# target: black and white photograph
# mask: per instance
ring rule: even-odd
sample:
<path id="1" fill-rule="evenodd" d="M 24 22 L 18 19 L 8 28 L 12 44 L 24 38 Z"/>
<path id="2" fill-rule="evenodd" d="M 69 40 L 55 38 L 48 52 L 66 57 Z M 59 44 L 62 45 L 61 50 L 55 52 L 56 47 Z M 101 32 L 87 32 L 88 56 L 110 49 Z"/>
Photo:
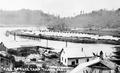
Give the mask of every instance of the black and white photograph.
<path id="1" fill-rule="evenodd" d="M 120 0 L 0 0 L 0 73 L 120 73 Z"/>

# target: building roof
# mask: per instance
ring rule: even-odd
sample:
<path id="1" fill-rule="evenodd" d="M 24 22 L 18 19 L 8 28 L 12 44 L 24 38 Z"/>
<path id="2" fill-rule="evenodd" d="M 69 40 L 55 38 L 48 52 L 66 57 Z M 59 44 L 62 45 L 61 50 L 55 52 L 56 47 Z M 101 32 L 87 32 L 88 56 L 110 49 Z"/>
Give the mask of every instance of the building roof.
<path id="1" fill-rule="evenodd" d="M 115 70 L 117 66 L 116 64 L 108 60 L 103 59 L 103 60 L 98 57 L 98 58 L 95 59 L 91 61 L 80 64 L 74 69 L 69 73 L 81 73 L 81 69 L 82 71 L 85 67 L 89 67 L 94 66 L 99 63 L 103 64 L 104 66 L 108 68 L 108 70 Z M 97 69 L 101 69 L 99 66 Z"/>
<path id="2" fill-rule="evenodd" d="M 15 61 L 22 61 L 20 60 L 25 61 L 25 57 L 17 56 L 14 55 Z"/>
<path id="3" fill-rule="evenodd" d="M 0 55 L 5 56 L 3 57 L 7 56 L 7 52 L 3 51 L 0 51 Z"/>
<path id="4" fill-rule="evenodd" d="M 39 46 L 39 48 L 49 49 L 53 50 L 55 48 L 50 47 L 46 47 L 46 45 L 39 44 L 41 43 L 37 41 L 33 41 L 29 40 L 27 41 L 17 41 L 19 42 L 15 41 L 9 42 L 4 42 L 4 45 L 9 49 L 16 49 L 17 51 L 17 48 L 26 47 L 27 48 L 28 47 L 32 47 Z"/>
<path id="5" fill-rule="evenodd" d="M 87 56 L 85 57 L 92 56 L 93 56 L 93 52 L 95 55 L 100 55 L 101 50 L 103 53 L 103 58 L 105 58 L 111 56 L 113 52 L 113 49 L 111 49 L 113 46 L 98 44 L 93 44 L 89 45 L 85 44 L 78 44 L 80 45 L 76 44 L 78 45 L 74 44 L 74 45 L 76 46 L 72 46 L 73 44 L 69 44 L 68 42 L 68 45 L 70 46 L 66 47 L 63 48 L 66 53 L 66 56 L 69 57 L 83 57 Z M 110 47 L 111 47 L 111 48 L 110 49 Z"/>
<path id="6" fill-rule="evenodd" d="M 9 49 L 11 48 L 14 49 L 12 48 L 17 49 L 18 47 L 22 47 L 15 41 L 11 41 L 13 42 L 4 42 L 4 45 Z"/>
<path id="7" fill-rule="evenodd" d="M 79 58 L 88 57 L 92 57 L 93 56 L 93 52 L 88 49 L 89 50 L 84 50 L 84 48 L 78 48 L 66 47 L 68 48 L 63 48 L 63 51 L 61 52 L 65 53 L 65 56 L 69 58 Z"/>
<path id="8" fill-rule="evenodd" d="M 81 73 L 81 72 L 84 68 L 96 63 L 100 62 L 100 58 L 97 58 L 91 61 L 80 64 L 69 73 Z"/>
<path id="9" fill-rule="evenodd" d="M 117 65 L 118 64 L 116 64 L 109 60 L 105 59 L 106 60 L 101 60 L 100 63 L 101 63 L 107 67 L 111 70 L 115 70 L 115 69 Z"/>
<path id="10" fill-rule="evenodd" d="M 31 54 L 27 56 L 27 59 L 33 59 L 34 58 L 39 59 L 40 57 L 40 55 L 38 54 Z"/>

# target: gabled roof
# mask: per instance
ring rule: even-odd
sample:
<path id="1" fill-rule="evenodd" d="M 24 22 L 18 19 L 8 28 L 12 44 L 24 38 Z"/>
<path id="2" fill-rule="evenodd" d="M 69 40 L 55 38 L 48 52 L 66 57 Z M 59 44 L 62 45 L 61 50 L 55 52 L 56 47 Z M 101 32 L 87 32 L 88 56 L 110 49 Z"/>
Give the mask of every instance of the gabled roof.
<path id="1" fill-rule="evenodd" d="M 87 67 L 91 67 L 94 66 L 99 63 L 103 64 L 106 68 L 107 66 L 107 69 L 111 70 L 115 70 L 117 66 L 116 64 L 108 60 L 103 60 L 98 57 L 98 58 L 95 59 L 91 61 L 80 64 L 69 73 L 81 73 L 81 69 L 82 70 Z M 102 68 L 98 67 L 96 68 L 100 69 Z"/>
<path id="2" fill-rule="evenodd" d="M 91 57 L 93 56 L 93 52 L 91 51 L 85 50 L 82 48 L 73 48 L 69 47 L 67 48 L 63 48 L 62 54 L 63 52 L 65 56 L 69 58 L 78 58 Z"/>
<path id="3" fill-rule="evenodd" d="M 117 64 L 114 63 L 109 60 L 105 59 L 104 60 L 100 60 L 100 61 L 94 64 L 89 66 L 89 67 L 93 67 L 97 66 L 99 68 L 111 70 L 115 70 L 115 69 L 117 65 Z M 101 64 L 101 66 L 97 65 L 100 64 Z"/>
<path id="4" fill-rule="evenodd" d="M 81 73 L 81 71 L 85 68 L 89 66 L 97 63 L 100 62 L 100 58 L 97 58 L 91 61 L 80 64 L 69 73 Z"/>

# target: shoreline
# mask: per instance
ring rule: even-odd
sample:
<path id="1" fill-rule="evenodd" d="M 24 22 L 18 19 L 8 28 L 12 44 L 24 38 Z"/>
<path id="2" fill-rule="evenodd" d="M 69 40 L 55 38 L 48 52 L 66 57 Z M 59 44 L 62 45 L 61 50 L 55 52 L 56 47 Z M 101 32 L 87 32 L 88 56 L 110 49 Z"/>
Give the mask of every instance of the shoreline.
<path id="1" fill-rule="evenodd" d="M 13 31 L 9 31 L 5 33 L 8 34 L 15 36 L 19 36 L 23 38 L 36 39 L 44 39 L 49 40 L 62 41 L 68 42 L 79 43 L 87 43 L 92 44 L 95 43 L 93 44 L 97 43 L 95 44 L 100 43 L 107 44 L 120 45 L 120 40 L 116 40 L 104 39 L 95 39 L 87 37 L 69 37 L 55 36 L 46 35 L 38 34 L 40 35 L 30 34 L 26 34 L 18 32 Z"/>

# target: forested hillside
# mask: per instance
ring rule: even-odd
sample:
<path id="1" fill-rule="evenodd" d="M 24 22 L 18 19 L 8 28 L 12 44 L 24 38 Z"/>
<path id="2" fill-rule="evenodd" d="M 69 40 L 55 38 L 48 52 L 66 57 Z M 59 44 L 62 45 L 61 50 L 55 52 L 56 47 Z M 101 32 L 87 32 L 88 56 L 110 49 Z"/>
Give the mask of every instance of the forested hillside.
<path id="1" fill-rule="evenodd" d="M 8 11 L 0 10 L 0 26 L 37 26 L 39 27 L 43 25 L 48 27 L 53 28 L 56 30 L 65 30 L 69 27 L 70 28 L 83 28 L 88 30 L 84 32 L 91 31 L 93 33 L 95 32 L 100 33 L 104 31 L 106 33 L 105 31 L 109 31 L 113 33 L 114 33 L 113 31 L 115 31 L 115 35 L 117 31 L 117 34 L 119 34 L 120 24 L 120 9 L 114 10 L 106 10 L 102 9 L 97 11 L 93 11 L 89 13 L 80 14 L 76 16 L 72 17 L 70 17 L 60 18 L 60 16 L 56 16 L 45 13 L 44 12 L 40 10 L 36 10 L 22 9 L 23 10 L 13 11 Z"/>
<path id="2" fill-rule="evenodd" d="M 39 26 L 49 24 L 51 23 L 52 24 L 54 20 L 55 22 L 57 19 L 55 16 L 48 14 L 41 12 L 43 11 L 37 10 L 32 11 L 34 10 L 21 9 L 23 10 L 15 11 L 5 11 L 1 10 L 0 13 L 0 26 Z"/>
<path id="3" fill-rule="evenodd" d="M 90 13 L 85 14 L 81 14 L 71 18 L 66 19 L 68 24 L 71 26 L 76 27 L 88 27 L 103 28 L 113 28 L 120 27 L 120 10 L 110 10 L 112 11 L 102 10 L 102 9 L 98 11 L 93 11 Z"/>

